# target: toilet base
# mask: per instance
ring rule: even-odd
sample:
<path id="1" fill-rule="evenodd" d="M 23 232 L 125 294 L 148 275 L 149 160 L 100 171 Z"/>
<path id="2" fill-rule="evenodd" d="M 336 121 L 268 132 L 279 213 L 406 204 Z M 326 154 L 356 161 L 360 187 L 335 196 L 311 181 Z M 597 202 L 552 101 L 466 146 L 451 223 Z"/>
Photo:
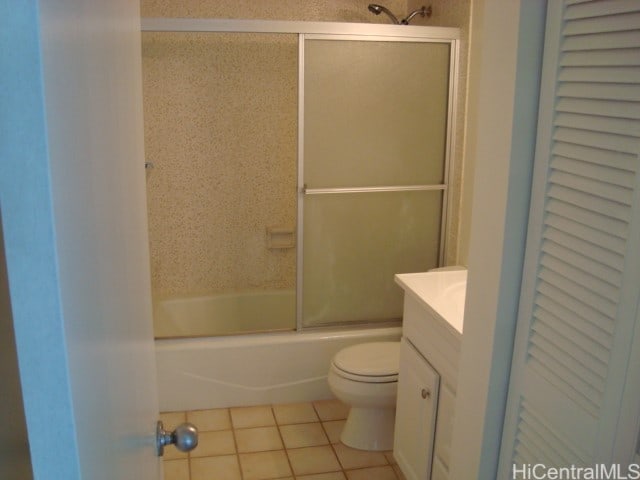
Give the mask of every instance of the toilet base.
<path id="1" fill-rule="evenodd" d="M 346 445 L 355 449 L 375 451 L 385 451 L 393 449 L 394 430 L 395 418 L 395 406 L 391 408 L 362 408 L 352 407 L 349 414 L 341 435 L 341 442 Z"/>

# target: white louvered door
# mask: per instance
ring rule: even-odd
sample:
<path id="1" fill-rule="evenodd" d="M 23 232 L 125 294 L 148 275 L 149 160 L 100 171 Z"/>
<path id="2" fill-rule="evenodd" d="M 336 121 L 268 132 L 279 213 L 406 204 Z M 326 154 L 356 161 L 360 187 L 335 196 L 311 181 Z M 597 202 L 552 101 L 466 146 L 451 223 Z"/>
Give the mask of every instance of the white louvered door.
<path id="1" fill-rule="evenodd" d="M 640 288 L 640 190 L 638 177 L 640 144 L 640 0 L 550 0 L 548 13 L 533 189 L 521 299 L 499 467 L 499 478 L 512 478 L 512 465 L 543 463 L 548 466 L 590 465 L 633 460 L 634 445 L 625 445 L 628 455 L 613 451 L 620 429 L 638 427 L 619 424 L 620 419 L 634 417 L 620 409 L 631 382 L 639 382 L 627 369 L 632 351 Z"/>

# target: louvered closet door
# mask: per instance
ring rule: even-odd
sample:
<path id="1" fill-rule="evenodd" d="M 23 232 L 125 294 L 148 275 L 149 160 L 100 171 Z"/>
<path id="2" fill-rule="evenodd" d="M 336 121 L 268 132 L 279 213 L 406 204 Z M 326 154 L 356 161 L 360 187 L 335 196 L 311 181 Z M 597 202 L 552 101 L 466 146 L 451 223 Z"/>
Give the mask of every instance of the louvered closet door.
<path id="1" fill-rule="evenodd" d="M 512 478 L 513 465 L 544 463 L 549 466 L 590 465 L 613 461 L 613 447 L 619 416 L 626 376 L 640 286 L 639 238 L 640 214 L 638 178 L 640 135 L 640 4 L 638 0 L 607 1 L 551 0 L 549 4 L 533 191 L 520 309 L 500 461 L 500 478 Z"/>

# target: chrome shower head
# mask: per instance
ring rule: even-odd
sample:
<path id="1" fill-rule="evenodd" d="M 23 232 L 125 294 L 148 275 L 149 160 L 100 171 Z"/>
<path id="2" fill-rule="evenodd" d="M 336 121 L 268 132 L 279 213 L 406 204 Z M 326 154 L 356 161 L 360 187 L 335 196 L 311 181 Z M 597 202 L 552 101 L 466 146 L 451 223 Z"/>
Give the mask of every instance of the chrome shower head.
<path id="1" fill-rule="evenodd" d="M 391 14 L 393 13 L 385 7 L 377 4 L 369 4 L 368 6 L 368 10 L 374 14 L 376 15 L 380 15 L 380 13 L 384 12 L 392 20 L 394 24 L 400 24 L 400 22 L 395 15 Z"/>
<path id="2" fill-rule="evenodd" d="M 424 18 L 426 16 L 427 18 L 431 17 L 432 13 L 432 8 L 431 6 L 427 7 L 423 6 L 421 8 L 416 10 L 412 12 L 405 18 L 399 22 L 403 25 L 409 25 L 409 22 L 417 15 L 419 15 Z"/>

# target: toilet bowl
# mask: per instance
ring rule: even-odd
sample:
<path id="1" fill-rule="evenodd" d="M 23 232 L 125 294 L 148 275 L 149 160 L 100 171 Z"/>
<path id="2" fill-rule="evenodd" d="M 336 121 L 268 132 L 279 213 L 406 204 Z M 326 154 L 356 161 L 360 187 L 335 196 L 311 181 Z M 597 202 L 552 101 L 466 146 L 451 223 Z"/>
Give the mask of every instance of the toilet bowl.
<path id="1" fill-rule="evenodd" d="M 353 448 L 364 450 L 391 450 L 393 446 L 393 435 L 394 429 L 400 342 L 373 342 L 355 345 L 342 349 L 333 357 L 328 376 L 329 387 L 335 396 L 351 408 L 341 435 L 341 442 Z"/>

